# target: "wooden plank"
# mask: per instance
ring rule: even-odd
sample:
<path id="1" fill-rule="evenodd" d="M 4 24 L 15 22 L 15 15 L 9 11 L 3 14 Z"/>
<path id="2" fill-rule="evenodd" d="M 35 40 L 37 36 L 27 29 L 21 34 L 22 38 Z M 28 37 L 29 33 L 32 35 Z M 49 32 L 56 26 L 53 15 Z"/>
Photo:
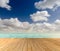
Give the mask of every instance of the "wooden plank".
<path id="1" fill-rule="evenodd" d="M 60 51 L 60 38 L 53 38 L 55 39 L 51 38 L 0 38 L 0 51 Z"/>

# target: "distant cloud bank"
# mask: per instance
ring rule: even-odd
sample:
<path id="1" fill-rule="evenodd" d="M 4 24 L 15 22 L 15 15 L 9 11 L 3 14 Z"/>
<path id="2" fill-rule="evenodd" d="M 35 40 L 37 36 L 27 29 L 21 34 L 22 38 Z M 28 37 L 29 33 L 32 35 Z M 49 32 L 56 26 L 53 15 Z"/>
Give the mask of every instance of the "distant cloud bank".
<path id="1" fill-rule="evenodd" d="M 0 19 L 0 31 L 11 32 L 49 32 L 60 31 L 60 20 L 58 18 L 55 22 L 51 23 L 44 22 L 42 23 L 31 23 L 31 24 L 28 22 L 22 22 L 17 19 L 18 18 L 13 18 L 9 19 Z"/>

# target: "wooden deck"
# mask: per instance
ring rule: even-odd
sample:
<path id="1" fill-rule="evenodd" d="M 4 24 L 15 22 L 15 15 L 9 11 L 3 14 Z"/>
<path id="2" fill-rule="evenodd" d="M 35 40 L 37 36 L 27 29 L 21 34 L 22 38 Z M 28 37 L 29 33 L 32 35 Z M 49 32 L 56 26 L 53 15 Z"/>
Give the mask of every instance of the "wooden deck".
<path id="1" fill-rule="evenodd" d="M 60 39 L 56 38 L 52 39 L 46 38 L 33 38 L 35 39 L 31 38 L 9 38 L 11 39 L 7 38 L 0 38 L 0 51 L 60 51 Z"/>

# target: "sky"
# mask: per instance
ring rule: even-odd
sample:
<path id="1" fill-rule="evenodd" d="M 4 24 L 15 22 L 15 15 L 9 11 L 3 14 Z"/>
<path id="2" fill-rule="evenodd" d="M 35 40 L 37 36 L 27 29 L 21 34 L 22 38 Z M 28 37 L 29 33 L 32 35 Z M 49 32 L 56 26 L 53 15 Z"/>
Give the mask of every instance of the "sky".
<path id="1" fill-rule="evenodd" d="M 40 0 L 9 0 L 9 4 L 11 6 L 11 10 L 7 10 L 6 8 L 2 8 L 2 7 L 0 8 L 0 16 L 1 18 L 7 18 L 7 19 L 11 17 L 15 18 L 15 17 L 18 17 L 19 20 L 21 20 L 21 21 L 29 21 L 29 22 L 32 22 L 32 20 L 30 19 L 30 16 L 29 16 L 31 13 L 33 13 L 37 11 L 37 9 L 34 7 L 34 3 Z M 33 10 L 33 11 L 32 10 Z M 31 21 L 30 21 L 31 20 Z"/>
<path id="2" fill-rule="evenodd" d="M 60 32 L 60 28 L 59 30 L 60 26 L 60 0 L 0 0 L 0 31 L 5 32 Z"/>

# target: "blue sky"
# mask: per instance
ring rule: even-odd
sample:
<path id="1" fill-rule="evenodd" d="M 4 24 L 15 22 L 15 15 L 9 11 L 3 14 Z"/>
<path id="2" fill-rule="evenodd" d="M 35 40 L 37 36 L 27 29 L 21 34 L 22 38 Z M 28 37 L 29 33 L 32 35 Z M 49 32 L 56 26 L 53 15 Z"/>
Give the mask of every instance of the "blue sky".
<path id="1" fill-rule="evenodd" d="M 1 27 L 0 31 L 6 31 L 6 30 L 10 31 L 14 30 L 12 31 L 17 31 L 15 30 L 16 28 L 19 32 L 23 32 L 22 31 L 24 32 L 26 31 L 30 32 L 28 31 L 36 32 L 34 31 L 41 32 L 47 32 L 54 31 L 52 32 L 59 31 L 60 31 L 59 27 L 60 29 L 60 1 L 58 0 L 0 0 L 1 1 L 0 4 L 0 19 L 1 17 L 0 22 L 0 29 Z"/>
<path id="2" fill-rule="evenodd" d="M 12 18 L 16 17 L 20 20 L 23 21 L 27 21 L 31 22 L 32 21 L 29 16 L 30 14 L 36 12 L 37 10 L 34 5 L 35 1 L 36 2 L 40 0 L 10 0 L 9 6 L 10 5 L 12 7 L 10 11 L 8 11 L 8 10 L 4 8 L 0 8 L 0 17 L 3 18 L 7 18 L 14 17 Z"/>
<path id="3" fill-rule="evenodd" d="M 32 20 L 30 19 L 30 16 L 29 16 L 30 14 L 34 13 L 39 10 L 35 8 L 34 3 L 40 1 L 40 0 L 10 0 L 10 3 L 9 4 L 12 7 L 10 11 L 4 8 L 0 8 L 0 16 L 1 18 L 5 18 L 6 19 L 7 18 L 7 19 L 12 17 L 14 18 L 17 17 L 19 20 L 21 20 L 21 21 L 28 21 L 28 22 L 32 22 Z M 59 12 L 60 13 L 60 8 L 58 8 L 56 11 L 52 11 L 53 10 L 45 9 L 48 10 L 51 15 L 51 17 L 49 18 L 49 22 L 51 22 L 58 18 L 57 17 L 60 19 L 59 16 L 60 16 Z M 40 10 L 41 11 L 41 9 Z M 42 1 L 42 0 L 41 0 Z M 51 20 L 51 21 L 50 21 Z"/>
<path id="4" fill-rule="evenodd" d="M 12 7 L 10 11 L 4 8 L 2 8 L 0 7 L 0 16 L 1 18 L 5 18 L 6 19 L 6 18 L 8 19 L 8 18 L 11 18 L 12 17 L 14 18 L 17 17 L 18 19 L 22 21 L 28 21 L 28 22 L 32 22 L 32 20 L 30 19 L 30 14 L 34 13 L 39 10 L 35 8 L 34 3 L 39 1 L 43 1 L 43 0 L 10 0 L 10 3 L 9 4 Z M 60 13 L 60 8 L 57 9 L 56 11 L 52 11 L 52 10 L 46 9 L 46 10 L 48 10 L 51 15 L 51 17 L 49 18 L 49 22 L 51 22 L 55 20 L 58 18 L 60 19 L 59 16 L 60 16 L 59 12 Z M 42 11 L 41 9 L 39 11 Z M 44 9 L 45 10 L 45 9 Z M 51 20 L 51 21 L 50 20 Z"/>

